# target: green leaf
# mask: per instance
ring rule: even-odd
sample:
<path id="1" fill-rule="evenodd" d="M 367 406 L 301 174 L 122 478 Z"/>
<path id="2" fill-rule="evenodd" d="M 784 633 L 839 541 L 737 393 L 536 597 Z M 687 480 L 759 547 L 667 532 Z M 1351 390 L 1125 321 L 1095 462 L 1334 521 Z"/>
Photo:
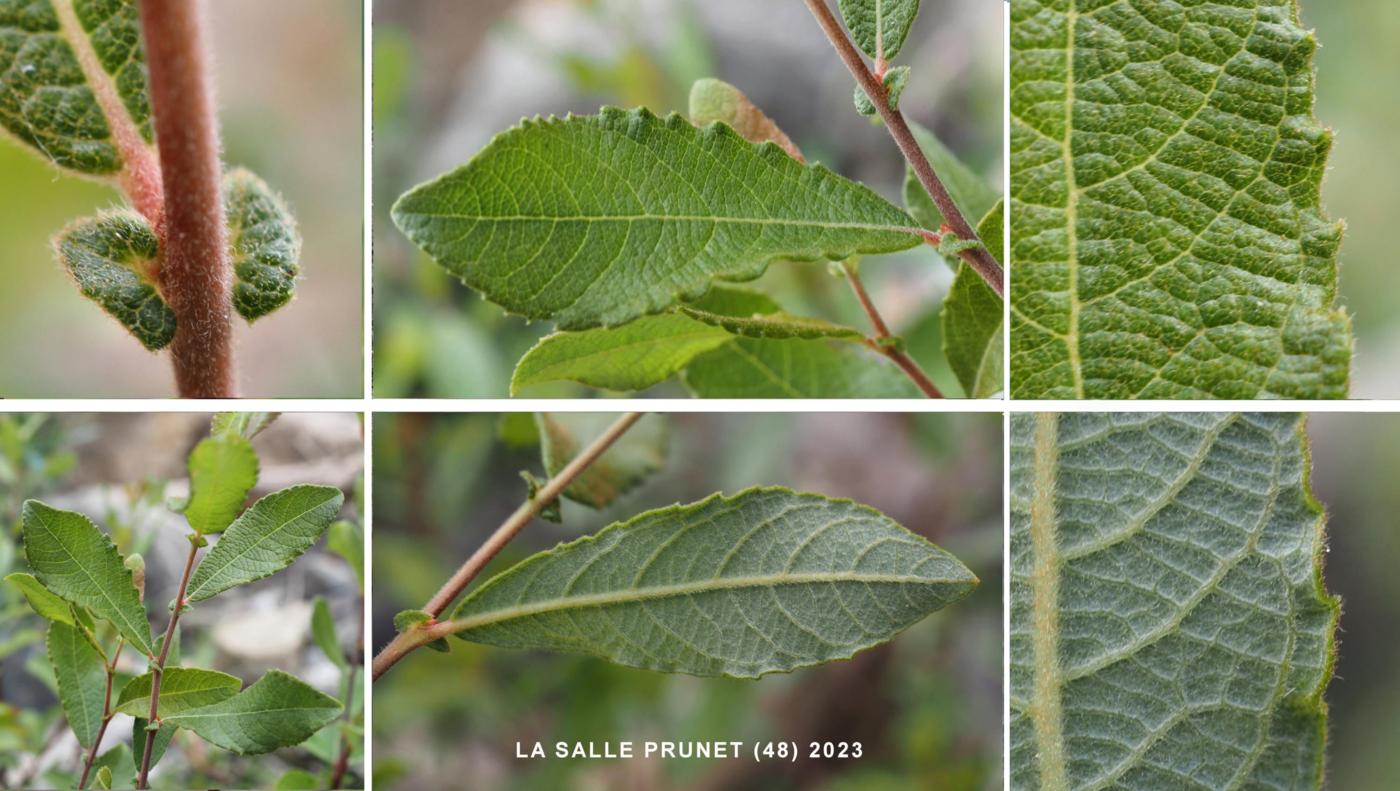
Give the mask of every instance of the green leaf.
<path id="1" fill-rule="evenodd" d="M 911 71 L 910 66 L 900 66 L 891 69 L 887 72 L 882 82 L 886 95 L 886 100 L 893 110 L 898 110 L 900 98 L 907 84 Z M 878 110 L 861 86 L 857 85 L 854 90 L 854 104 L 859 114 L 866 116 L 876 116 Z"/>
<path id="2" fill-rule="evenodd" d="M 48 620 L 72 626 L 77 625 L 71 604 L 47 589 L 32 575 L 20 572 L 15 572 L 5 576 L 3 580 L 11 584 L 24 595 L 30 606 L 36 613 Z"/>
<path id="3" fill-rule="evenodd" d="M 1003 323 L 1004 303 L 979 274 L 964 262 L 959 261 L 953 283 L 940 314 L 945 356 L 967 395 L 972 398 L 988 398 L 1004 390 L 1004 346 Z M 978 233 L 994 257 L 1001 263 L 1003 249 L 1003 204 L 998 203 L 979 224 Z"/>
<path id="4" fill-rule="evenodd" d="M 273 670 L 239 693 L 224 701 L 164 718 L 165 723 L 191 730 L 213 744 L 241 755 L 256 755 L 301 743 L 341 713 L 341 703 L 283 671 Z"/>
<path id="5" fill-rule="evenodd" d="M 865 187 L 821 167 L 799 164 L 773 143 L 749 144 L 729 126 L 717 123 L 698 130 L 677 114 L 663 121 L 643 108 L 629 111 L 606 107 L 600 115 L 529 121 L 499 136 L 469 163 L 402 196 L 393 209 L 394 220 L 407 236 L 448 270 L 493 301 L 528 318 L 551 319 L 566 330 L 619 325 L 704 293 L 714 280 L 747 280 L 760 276 L 771 259 L 838 260 L 860 253 L 892 252 L 918 245 L 912 218 Z"/>
<path id="6" fill-rule="evenodd" d="M 978 581 L 957 559 L 867 506 L 779 488 L 764 488 L 651 511 L 590 536 L 534 556 L 492 579 L 466 598 L 452 616 L 459 638 L 508 648 L 560 650 L 600 656 L 625 665 L 670 672 L 754 677 L 844 658 L 892 638 L 897 632 L 971 592 Z"/>
<path id="7" fill-rule="evenodd" d="M 420 624 L 427 623 L 434 620 L 433 616 L 428 612 L 421 610 L 403 610 L 396 614 L 393 619 L 393 624 L 397 632 L 404 632 Z"/>
<path id="8" fill-rule="evenodd" d="M 1309 461 L 1302 419 L 1292 414 L 1083 414 L 1013 416 L 1011 478 L 1011 787 L 1019 789 L 1320 788 L 1326 723 L 1323 692 L 1332 671 L 1338 602 L 1322 589 L 1323 511 L 1309 490 Z"/>
<path id="9" fill-rule="evenodd" d="M 798 148 L 776 123 L 765 114 L 737 87 L 718 79 L 706 78 L 695 81 L 690 92 L 688 112 L 692 124 L 702 127 L 717 122 L 730 126 L 742 137 L 752 143 L 771 142 L 775 143 L 798 162 L 805 161 Z"/>
<path id="10" fill-rule="evenodd" d="M 316 644 L 327 658 L 338 667 L 344 669 L 350 666 L 345 656 L 336 633 L 335 624 L 329 608 L 324 598 L 318 596 L 314 601 L 311 623 L 313 638 Z"/>
<path id="11" fill-rule="evenodd" d="M 232 675 L 212 670 L 196 668 L 169 667 L 163 672 L 159 705 L 159 716 L 163 720 L 171 715 L 213 704 L 227 699 L 238 693 L 242 682 Z M 149 714 L 153 675 L 149 672 L 128 681 L 116 702 L 115 711 L 137 717 L 144 717 Z"/>
<path id="12" fill-rule="evenodd" d="M 273 423 L 281 414 L 276 412 L 232 412 L 230 413 L 218 413 L 211 419 L 211 436 L 217 436 L 225 434 L 234 434 L 250 441 Z"/>
<path id="13" fill-rule="evenodd" d="M 919 0 L 838 0 L 838 5 L 844 21 L 854 41 L 866 55 L 872 59 L 892 60 L 901 49 L 919 9 Z"/>
<path id="14" fill-rule="evenodd" d="M 110 768 L 104 766 L 97 770 L 95 778 L 95 784 L 98 789 L 111 789 L 113 781 L 113 773 Z"/>
<path id="15" fill-rule="evenodd" d="M 150 767 L 156 766 L 164 755 L 177 729 L 174 725 L 167 724 L 159 726 L 152 744 Z M 140 755 L 144 753 L 148 721 L 142 717 L 134 717 L 132 731 L 132 743 L 131 748 L 134 755 Z M 135 772 L 133 768 L 133 777 Z"/>
<path id="16" fill-rule="evenodd" d="M 320 777 L 304 770 L 293 769 L 285 772 L 279 777 L 274 787 L 275 791 L 310 791 L 321 788 L 323 783 Z"/>
<path id="17" fill-rule="evenodd" d="M 650 414 L 644 416 L 577 477 L 563 492 L 565 497 L 593 508 L 603 508 L 633 489 L 664 467 L 669 449 L 669 425 L 663 415 Z M 538 413 L 535 418 L 540 432 L 542 461 L 548 475 L 553 478 L 586 447 L 616 421 L 618 416 L 610 413 L 589 412 L 585 413 Z"/>
<path id="18" fill-rule="evenodd" d="M 233 304 L 240 316 L 251 322 L 274 311 L 288 303 L 294 295 L 301 245 L 301 238 L 294 218 L 283 200 L 259 177 L 242 168 L 234 168 L 224 176 L 223 191 L 235 281 L 232 294 Z"/>
<path id="19" fill-rule="evenodd" d="M 144 218 L 130 210 L 105 213 L 94 219 L 80 220 L 64 229 L 55 241 L 56 252 L 62 264 L 75 280 L 82 294 L 95 302 L 133 334 L 148 350 L 157 351 L 172 342 L 176 329 L 176 316 L 158 289 L 158 239 Z"/>
<path id="20" fill-rule="evenodd" d="M 362 590 L 364 581 L 363 562 L 364 542 L 362 532 L 357 524 L 346 520 L 339 520 L 332 524 L 327 533 L 327 549 L 339 555 L 349 563 L 355 571 Z"/>
<path id="21" fill-rule="evenodd" d="M 336 487 L 313 485 L 298 485 L 269 494 L 257 502 L 234 521 L 200 563 L 191 577 L 187 595 L 190 602 L 205 600 L 232 587 L 267 577 L 285 568 L 315 543 L 335 519 L 343 504 L 343 493 Z"/>
<path id="22" fill-rule="evenodd" d="M 563 524 L 562 510 L 559 498 L 554 498 L 540 507 L 536 514 L 538 518 L 557 524 Z M 521 470 L 520 475 L 527 484 L 527 497 L 529 501 L 534 502 L 547 482 L 541 480 L 527 470 Z"/>
<path id="23" fill-rule="evenodd" d="M 685 385 L 697 396 L 708 398 L 920 398 L 920 392 L 887 358 L 863 347 L 823 340 L 767 340 L 740 338 L 723 347 L 695 358 L 681 375 Z"/>
<path id="24" fill-rule="evenodd" d="M 82 747 L 91 747 L 103 720 L 106 683 L 106 668 L 104 660 L 87 636 L 80 629 L 61 622 L 51 622 L 47 638 L 47 653 L 57 681 L 60 700 L 69 725 Z"/>
<path id="25" fill-rule="evenodd" d="M 97 616 L 107 620 L 136 648 L 148 655 L 152 655 L 150 627 L 130 570 L 126 568 L 115 546 L 88 518 L 78 513 L 55 509 L 35 499 L 23 504 L 22 517 L 25 549 L 29 564 L 39 581 L 50 591 L 72 602 L 88 608 Z"/>
<path id="26" fill-rule="evenodd" d="M 910 126 L 917 143 L 948 191 L 954 203 L 967 219 L 985 217 L 1001 199 L 1001 195 L 988 182 L 960 160 L 930 131 L 919 124 L 910 122 Z M 906 208 L 922 227 L 937 232 L 946 220 L 911 168 L 906 167 L 903 196 Z"/>
<path id="27" fill-rule="evenodd" d="M 134 788 L 137 769 L 131 748 L 127 745 L 121 744 L 106 751 L 95 760 L 93 766 L 97 772 L 106 771 L 110 779 L 109 788 Z"/>
<path id="28" fill-rule="evenodd" d="M 190 498 L 184 513 L 192 529 L 201 534 L 219 533 L 226 529 L 237 516 L 257 480 L 259 469 L 258 456 L 248 440 L 237 434 L 222 434 L 199 442 L 189 456 Z"/>
<path id="29" fill-rule="evenodd" d="M 88 175 L 112 175 L 123 169 L 130 147 L 147 145 L 152 139 L 149 103 L 136 7 L 130 0 L 0 0 L 0 126 L 18 139 L 31 146 L 57 166 Z"/>
<path id="30" fill-rule="evenodd" d="M 715 313 L 690 305 L 682 305 L 676 308 L 677 312 L 702 323 L 722 328 L 729 334 L 755 338 L 790 339 L 815 339 L 826 338 L 859 341 L 864 340 L 864 335 L 853 328 L 821 319 L 795 316 L 780 312 L 750 316 L 735 316 Z"/>
<path id="31" fill-rule="evenodd" d="M 1012 393 L 1015 398 L 1160 399 L 1344 398 L 1347 394 L 1352 343 L 1350 320 L 1337 305 L 1337 254 L 1344 228 L 1321 211 L 1320 188 L 1333 135 L 1314 118 L 1313 55 L 1318 43 L 1300 24 L 1297 0 L 1250 0 L 1197 4 L 1097 4 L 1076 9 L 1045 0 L 1014 0 L 1011 45 Z"/>

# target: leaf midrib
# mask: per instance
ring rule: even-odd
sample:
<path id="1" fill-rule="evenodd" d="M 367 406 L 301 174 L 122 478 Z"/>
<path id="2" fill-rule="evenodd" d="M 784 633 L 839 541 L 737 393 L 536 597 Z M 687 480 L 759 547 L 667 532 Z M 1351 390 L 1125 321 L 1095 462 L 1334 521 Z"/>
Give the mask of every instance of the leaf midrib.
<path id="1" fill-rule="evenodd" d="M 99 583 L 59 537 L 57 533 L 51 529 L 38 509 L 34 509 L 35 519 L 54 540 L 57 545 L 63 550 L 70 560 L 97 589 L 131 630 L 139 636 L 143 631 L 131 624 L 123 607 L 114 599 L 110 595 L 107 587 Z M 151 653 L 149 642 L 149 622 L 145 628 L 146 637 L 145 642 L 138 646 L 148 654 Z"/>
<path id="2" fill-rule="evenodd" d="M 765 589 L 788 585 L 845 584 L 884 584 L 917 585 L 972 584 L 973 580 L 966 578 L 939 578 L 918 576 L 842 573 L 822 573 L 818 574 L 783 574 L 719 578 L 675 585 L 634 588 L 606 593 L 560 597 L 489 611 L 465 618 L 454 618 L 450 623 L 455 634 L 509 621 L 553 613 L 631 604 L 661 599 L 683 597 L 712 592 L 750 588 Z M 469 598 L 463 604 L 464 608 L 472 603 Z"/>
<path id="3" fill-rule="evenodd" d="M 325 504 L 331 498 L 328 498 L 286 520 L 275 529 L 261 536 L 251 545 L 238 554 L 231 555 L 229 559 L 216 569 L 210 572 L 209 576 L 202 581 L 200 586 L 187 594 L 187 598 L 194 600 L 197 593 L 208 587 L 211 582 L 217 579 L 217 575 L 222 574 L 234 561 L 245 557 L 253 550 L 260 546 L 264 541 L 281 532 L 293 523 Z M 227 531 L 220 540 L 222 542 L 228 535 Z M 203 569 L 203 562 L 199 567 Z M 230 531 L 234 525 L 230 525 Z"/>
<path id="4" fill-rule="evenodd" d="M 924 233 L 919 229 L 908 226 L 847 222 L 829 222 L 813 220 L 772 218 L 749 218 L 718 215 L 686 215 L 649 214 L 611 215 L 483 215 L 451 213 L 423 212 L 404 210 L 400 216 L 439 219 L 447 219 L 477 222 L 586 222 L 591 223 L 656 221 L 667 222 L 700 222 L 722 224 L 812 227 L 818 228 L 902 233 L 921 238 Z"/>
<path id="5" fill-rule="evenodd" d="M 308 705 L 303 706 L 261 709 L 203 714 L 193 713 L 183 713 L 165 718 L 166 722 L 177 724 L 182 721 L 194 719 L 229 719 L 280 713 L 293 712 L 324 711 L 339 710 L 338 706 L 322 705 Z M 222 703 L 212 705 L 223 705 Z"/>

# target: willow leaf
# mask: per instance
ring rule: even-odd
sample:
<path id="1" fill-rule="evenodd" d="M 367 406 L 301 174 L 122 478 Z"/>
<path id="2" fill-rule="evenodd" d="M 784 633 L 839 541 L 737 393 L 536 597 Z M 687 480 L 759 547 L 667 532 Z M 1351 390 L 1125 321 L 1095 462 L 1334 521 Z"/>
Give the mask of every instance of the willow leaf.
<path id="1" fill-rule="evenodd" d="M 698 396 L 708 398 L 920 398 L 920 391 L 884 356 L 860 346 L 823 340 L 776 340 L 737 338 L 729 344 L 696 357 L 681 374 L 685 385 Z"/>
<path id="2" fill-rule="evenodd" d="M 76 222 L 63 230 L 55 241 L 58 258 L 76 282 L 82 294 L 95 302 L 133 334 L 148 349 L 154 351 L 164 348 L 174 338 L 177 317 L 158 289 L 159 242 L 146 219 L 132 211 L 116 211 Z"/>
<path id="3" fill-rule="evenodd" d="M 341 647 L 335 628 L 335 623 L 326 600 L 318 596 L 314 602 L 311 622 L 313 639 L 320 650 L 333 664 L 343 669 L 347 668 L 349 664 Z"/>
<path id="4" fill-rule="evenodd" d="M 232 293 L 233 305 L 239 315 L 250 322 L 282 307 L 292 299 L 299 270 L 301 239 L 294 217 L 283 199 L 260 178 L 246 169 L 236 168 L 224 175 L 223 194 L 235 281 Z"/>
<path id="5" fill-rule="evenodd" d="M 187 596 L 192 603 L 204 600 L 235 586 L 267 577 L 286 567 L 315 543 L 335 519 L 343 504 L 343 493 L 336 487 L 298 484 L 263 497 L 235 520 L 199 564 L 190 579 Z"/>
<path id="6" fill-rule="evenodd" d="M 590 536 L 536 555 L 492 579 L 465 599 L 451 617 L 460 638 L 510 648 L 557 650 L 597 655 L 625 665 L 670 672 L 755 677 L 847 657 L 887 640 L 906 627 L 970 593 L 978 581 L 956 558 L 867 506 L 779 488 L 757 488 L 729 497 L 716 495 L 694 504 L 653 510 Z"/>
<path id="7" fill-rule="evenodd" d="M 901 49 L 919 9 L 919 0 L 838 0 L 838 7 L 854 41 L 869 58 L 888 60 L 893 59 Z"/>
<path id="8" fill-rule="evenodd" d="M 95 760 L 93 766 L 94 770 L 98 772 L 106 771 L 111 782 L 108 787 L 121 789 L 134 788 L 137 771 L 132 750 L 128 745 L 121 744 L 106 751 Z M 154 756 L 151 766 L 155 765 Z"/>
<path id="9" fill-rule="evenodd" d="M 249 441 L 236 434 L 222 434 L 199 441 L 189 457 L 190 497 L 183 511 L 191 527 L 200 534 L 218 533 L 227 528 L 237 516 L 257 480 L 259 467 L 257 455 Z"/>
<path id="10" fill-rule="evenodd" d="M 160 697 L 158 702 L 160 719 L 229 699 L 241 689 L 241 682 L 237 677 L 217 671 L 198 668 L 170 667 L 163 672 Z M 149 714 L 153 674 L 148 672 L 129 681 L 123 688 L 115 706 L 117 712 L 143 718 Z"/>
<path id="11" fill-rule="evenodd" d="M 677 114 L 663 120 L 645 110 L 604 109 L 600 115 L 529 121 L 498 136 L 469 163 L 403 195 L 393 208 L 393 219 L 406 236 L 464 282 L 507 309 L 530 318 L 553 319 L 562 330 L 619 325 L 704 293 L 714 280 L 747 280 L 759 276 L 773 258 L 840 260 L 859 253 L 893 252 L 918 245 L 912 218 L 865 187 L 820 167 L 800 164 L 772 143 L 750 144 L 724 123 L 697 129 Z"/>
<path id="12" fill-rule="evenodd" d="M 986 180 L 967 165 L 927 128 L 911 121 L 910 126 L 916 141 L 944 184 L 955 204 L 968 219 L 985 217 L 995 206 L 1002 196 Z M 903 200 L 909 213 L 926 229 L 937 231 L 947 221 L 911 168 L 906 167 L 903 191 Z"/>
<path id="13" fill-rule="evenodd" d="M 594 508 L 603 508 L 647 479 L 664 467 L 669 449 L 670 431 L 665 415 L 647 415 L 617 440 L 564 490 L 565 497 Z M 536 417 L 541 443 L 541 454 L 546 472 L 553 478 L 584 448 L 618 419 L 615 414 L 590 412 L 586 413 L 538 413 Z"/>
<path id="14" fill-rule="evenodd" d="M 717 79 L 706 78 L 697 81 L 693 84 L 689 98 L 688 113 L 693 124 L 703 127 L 715 122 L 726 124 L 731 127 L 745 139 L 754 143 L 770 141 L 776 144 L 796 160 L 805 161 L 800 151 L 783 130 L 735 86 Z"/>
<path id="15" fill-rule="evenodd" d="M 29 564 L 38 580 L 50 591 L 72 602 L 88 608 L 94 615 L 107 620 L 135 647 L 148 655 L 153 654 L 149 623 L 130 570 L 126 568 L 115 546 L 88 518 L 78 513 L 56 509 L 36 500 L 24 502 L 22 510 L 24 545 Z"/>
<path id="16" fill-rule="evenodd" d="M 279 748 L 300 744 L 339 715 L 342 707 L 338 701 L 284 672 L 273 670 L 245 689 L 224 701 L 163 718 L 166 724 L 189 729 L 213 744 L 241 755 L 263 754 Z"/>
<path id="17" fill-rule="evenodd" d="M 59 622 L 52 622 L 49 627 L 47 642 L 48 655 L 58 686 L 59 696 L 66 718 L 78 741 L 84 747 L 90 747 L 96 739 L 104 714 L 104 698 L 106 687 L 106 669 L 104 660 L 85 634 L 78 628 Z"/>
<path id="18" fill-rule="evenodd" d="M 1011 624 L 1011 787 L 1015 789 L 1320 789 L 1327 711 L 1322 694 L 1332 672 L 1338 605 L 1322 588 L 1323 512 L 1308 488 L 1309 460 L 1302 419 L 1289 414 L 1083 414 L 1014 416 L 1012 433 Z"/>
<path id="19" fill-rule="evenodd" d="M 1013 0 L 1011 73 L 1012 315 L 1012 394 L 1018 398 L 1342 398 L 1347 394 L 1352 342 L 1350 320 L 1336 304 L 1341 224 L 1327 218 L 1320 207 L 1320 188 L 1333 135 L 1314 119 L 1313 55 L 1318 43 L 1300 24 L 1297 0 L 1223 0 L 1207 3 L 1074 3 L 1067 0 Z"/>
<path id="20" fill-rule="evenodd" d="M 121 171 L 132 147 L 148 145 L 152 140 L 151 119 L 136 4 L 128 0 L 0 0 L 0 126 L 60 167 L 90 175 L 111 175 Z"/>
<path id="21" fill-rule="evenodd" d="M 1004 303 L 979 274 L 964 262 L 958 261 L 955 277 L 940 314 L 945 357 L 969 398 L 988 398 L 1004 390 Z M 978 235 L 996 260 L 1001 263 L 1003 251 L 1003 204 L 997 203 L 978 226 Z"/>
<path id="22" fill-rule="evenodd" d="M 31 608 L 39 615 L 48 620 L 72 626 L 78 626 L 71 604 L 47 589 L 32 575 L 20 572 L 15 572 L 4 577 L 4 581 L 11 584 L 24 595 Z"/>

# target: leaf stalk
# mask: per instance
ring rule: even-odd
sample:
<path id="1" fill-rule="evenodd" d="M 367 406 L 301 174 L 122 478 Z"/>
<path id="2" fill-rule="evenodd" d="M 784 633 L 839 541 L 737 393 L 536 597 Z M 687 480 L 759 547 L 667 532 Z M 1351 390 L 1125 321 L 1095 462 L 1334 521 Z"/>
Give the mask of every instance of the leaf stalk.
<path id="1" fill-rule="evenodd" d="M 842 262 L 841 267 L 863 309 L 869 318 L 876 334 L 876 342 L 866 343 L 870 348 L 884 355 L 901 368 L 901 369 L 928 398 L 939 399 L 945 397 L 914 359 L 895 345 L 878 343 L 878 341 L 893 338 L 886 323 L 866 291 L 856 269 L 847 262 Z"/>

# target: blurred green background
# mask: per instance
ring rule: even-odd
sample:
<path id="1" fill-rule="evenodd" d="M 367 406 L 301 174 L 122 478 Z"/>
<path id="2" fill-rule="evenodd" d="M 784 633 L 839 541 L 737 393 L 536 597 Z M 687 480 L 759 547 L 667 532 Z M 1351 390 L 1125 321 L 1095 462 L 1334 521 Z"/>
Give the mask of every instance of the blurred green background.
<path id="1" fill-rule="evenodd" d="M 236 3 L 207 1 L 225 161 L 248 166 L 288 199 L 305 238 L 296 301 L 250 328 L 242 319 L 235 320 L 242 395 L 252 397 L 359 397 L 362 391 L 363 189 L 361 3 L 342 0 L 240 0 Z M 54 258 L 49 240 L 69 222 L 124 203 L 117 189 L 59 173 L 15 142 L 0 136 L 0 279 L 0 397 L 169 397 L 175 391 L 167 355 L 149 353 L 93 303 L 81 296 Z"/>
<path id="2" fill-rule="evenodd" d="M 1327 510 L 1329 543 L 1325 569 L 1327 588 L 1343 598 L 1336 673 L 1326 695 L 1330 708 L 1327 787 L 1341 791 L 1385 791 L 1400 787 L 1400 752 L 1395 748 L 1400 732 L 1400 645 L 1397 633 L 1400 615 L 1400 493 L 1395 481 L 1400 465 L 1400 414 L 1316 414 L 1309 417 L 1308 427 L 1313 449 L 1313 487 Z"/>
<path id="3" fill-rule="evenodd" d="M 551 326 L 512 317 L 466 288 L 410 245 L 388 218 L 392 203 L 408 188 L 466 162 L 494 136 L 532 115 L 595 114 L 601 105 L 646 106 L 659 114 L 686 110 L 690 86 L 697 78 L 715 76 L 736 85 L 779 123 L 806 155 L 900 203 L 904 163 L 887 132 L 858 115 L 852 106 L 853 80 L 802 3 L 741 0 L 473 0 L 468 14 L 459 0 L 381 0 L 374 5 L 374 385 L 378 397 L 505 397 L 513 365 Z M 914 68 L 900 106 L 910 118 L 929 127 L 992 185 L 1002 184 L 1003 3 L 986 0 L 927 0 L 898 62 Z M 952 272 L 925 249 L 866 261 L 861 276 L 894 331 L 908 338 L 911 353 L 945 392 L 962 392 L 943 360 L 937 315 Z M 819 316 L 864 328 L 869 324 L 845 282 L 829 275 L 825 265 L 774 265 L 756 285 L 774 294 L 790 313 Z M 564 384 L 532 388 L 530 396 L 592 396 L 599 391 Z M 672 381 L 644 394 L 683 398 L 687 391 Z"/>
<path id="4" fill-rule="evenodd" d="M 452 639 L 452 653 L 414 652 L 374 684 L 374 778 L 377 789 L 470 787 L 474 790 L 694 789 L 783 791 L 787 789 L 989 791 L 1002 788 L 1002 419 L 1000 415 L 808 414 L 675 414 L 643 418 L 671 422 L 669 462 L 662 473 L 600 513 L 565 500 L 562 525 L 535 520 L 481 576 L 482 580 L 533 553 L 646 510 L 766 483 L 866 502 L 960 557 L 983 581 L 977 592 L 852 660 L 749 681 L 669 675 L 617 666 L 596 658 L 503 650 Z M 538 448 L 512 446 L 500 438 L 501 417 L 492 415 L 379 414 L 374 425 L 373 644 L 379 648 L 395 633 L 390 620 L 398 610 L 420 608 L 458 565 L 519 505 L 527 491 L 518 471 L 541 472 Z M 516 760 L 515 741 L 717 739 L 862 740 L 866 756 L 859 760 L 756 764 L 752 761 Z"/>

